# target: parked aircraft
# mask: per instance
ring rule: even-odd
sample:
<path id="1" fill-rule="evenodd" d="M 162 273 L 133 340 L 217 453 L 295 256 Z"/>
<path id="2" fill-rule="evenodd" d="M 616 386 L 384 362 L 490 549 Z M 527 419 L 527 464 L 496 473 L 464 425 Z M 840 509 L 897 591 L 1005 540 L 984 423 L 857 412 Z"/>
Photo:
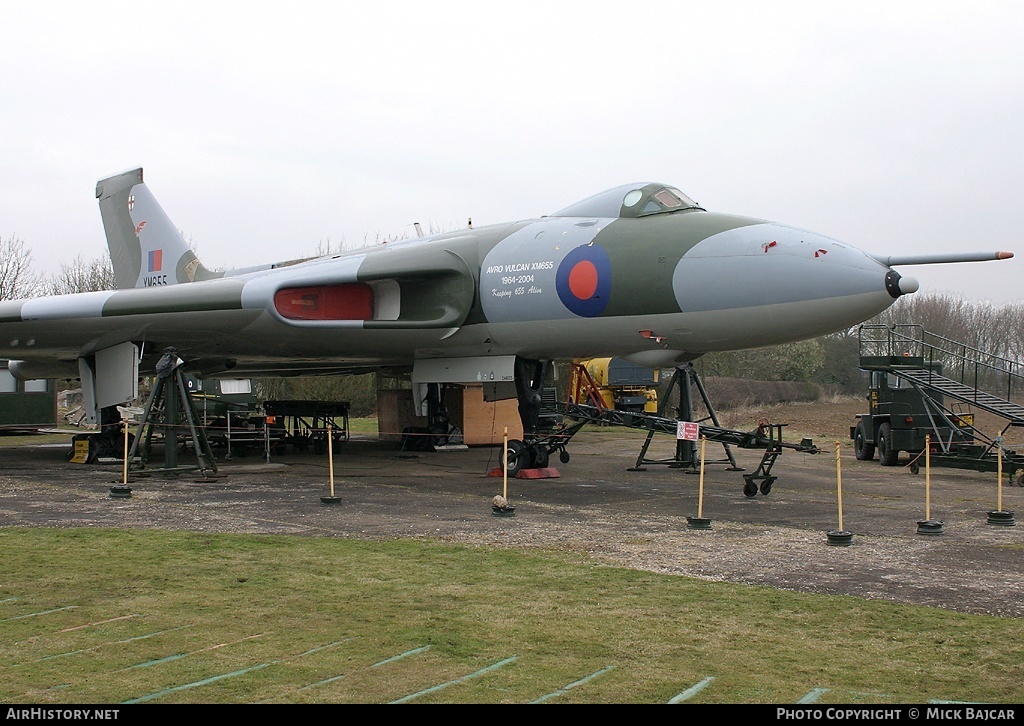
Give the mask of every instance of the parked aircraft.
<path id="1" fill-rule="evenodd" d="M 141 168 L 98 181 L 96 190 L 118 290 L 0 302 L 0 357 L 11 358 L 10 370 L 18 379 L 80 378 L 94 417 L 131 397 L 140 371 L 150 372 L 167 347 L 173 347 L 192 373 L 207 376 L 281 375 L 390 369 L 410 371 L 417 403 L 426 414 L 438 383 L 483 383 L 490 400 L 518 397 L 527 446 L 534 436 L 545 364 L 556 359 L 618 357 L 651 368 L 680 366 L 708 352 L 762 347 L 815 337 L 867 320 L 919 286 L 917 281 L 894 270 L 893 266 L 1007 259 L 1011 252 L 879 257 L 820 234 L 763 220 L 708 211 L 674 187 L 658 183 L 635 183 L 613 188 L 540 218 L 449 232 L 320 257 L 225 272 L 210 271 L 198 260 L 143 181 Z"/>

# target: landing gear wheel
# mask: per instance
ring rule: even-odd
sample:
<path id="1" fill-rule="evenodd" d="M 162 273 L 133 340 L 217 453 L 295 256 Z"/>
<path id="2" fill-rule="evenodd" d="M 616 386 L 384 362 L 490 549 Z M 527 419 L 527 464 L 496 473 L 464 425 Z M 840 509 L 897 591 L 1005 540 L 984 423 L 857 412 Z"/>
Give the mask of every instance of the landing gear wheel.
<path id="1" fill-rule="evenodd" d="M 1014 483 L 1019 487 L 1024 487 L 1024 470 L 1019 470 L 1014 479 Z"/>
<path id="2" fill-rule="evenodd" d="M 537 445 L 531 448 L 531 454 L 530 458 L 532 468 L 542 469 L 547 467 L 549 462 L 549 451 L 542 445 Z"/>
<path id="3" fill-rule="evenodd" d="M 758 491 L 758 487 L 756 483 L 751 481 L 747 481 L 744 486 L 743 492 L 746 497 L 751 498 L 755 497 Z"/>
<path id="4" fill-rule="evenodd" d="M 920 470 L 920 465 L 916 462 L 910 463 L 910 471 L 913 475 L 917 475 Z"/>
<path id="5" fill-rule="evenodd" d="M 855 455 L 857 460 L 873 460 L 875 453 L 875 445 L 867 443 L 865 432 L 863 419 L 857 423 L 854 439 L 854 445 Z"/>
<path id="6" fill-rule="evenodd" d="M 507 442 L 507 457 L 501 464 L 502 468 L 506 471 L 507 475 L 514 477 L 519 473 L 526 463 L 527 455 L 523 442 L 514 439 Z"/>
<path id="7" fill-rule="evenodd" d="M 882 423 L 879 428 L 878 439 L 877 443 L 878 447 L 879 460 L 882 466 L 896 466 L 898 463 L 899 451 L 893 448 L 893 438 L 891 425 L 887 423 Z"/>

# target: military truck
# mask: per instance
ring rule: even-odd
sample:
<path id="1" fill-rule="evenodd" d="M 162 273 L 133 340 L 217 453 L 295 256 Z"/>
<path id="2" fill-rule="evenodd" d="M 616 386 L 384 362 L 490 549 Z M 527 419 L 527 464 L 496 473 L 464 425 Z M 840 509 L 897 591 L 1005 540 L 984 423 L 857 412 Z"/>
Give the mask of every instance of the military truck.
<path id="1" fill-rule="evenodd" d="M 56 381 L 42 379 L 23 382 L 16 379 L 8 369 L 8 361 L 0 359 L 0 431 L 33 431 L 45 428 L 55 428 L 57 424 Z"/>
<path id="2" fill-rule="evenodd" d="M 910 453 L 912 469 L 917 470 L 917 458 L 925 449 L 925 436 L 931 437 L 933 452 L 942 447 L 950 449 L 974 444 L 973 414 L 966 410 L 954 411 L 946 408 L 942 394 L 935 391 L 924 392 L 898 373 L 901 367 L 930 370 L 941 376 L 941 365 L 937 363 L 926 363 L 919 358 L 899 357 L 871 370 L 868 396 L 869 412 L 857 415 L 857 424 L 849 429 L 854 445 L 855 455 L 858 460 L 873 460 L 876 454 L 882 466 L 898 466 L 900 452 Z M 866 366 L 862 358 L 862 368 Z"/>

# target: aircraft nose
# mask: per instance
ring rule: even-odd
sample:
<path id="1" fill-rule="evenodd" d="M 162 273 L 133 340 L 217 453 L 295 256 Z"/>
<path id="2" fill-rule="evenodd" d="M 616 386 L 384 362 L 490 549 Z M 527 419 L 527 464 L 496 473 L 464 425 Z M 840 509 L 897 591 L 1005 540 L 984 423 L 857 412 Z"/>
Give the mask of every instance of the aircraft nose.
<path id="1" fill-rule="evenodd" d="M 894 270 L 890 269 L 885 276 L 885 287 L 887 292 L 895 299 L 907 294 L 911 294 L 917 291 L 920 287 L 919 282 L 916 278 L 902 275 Z"/>

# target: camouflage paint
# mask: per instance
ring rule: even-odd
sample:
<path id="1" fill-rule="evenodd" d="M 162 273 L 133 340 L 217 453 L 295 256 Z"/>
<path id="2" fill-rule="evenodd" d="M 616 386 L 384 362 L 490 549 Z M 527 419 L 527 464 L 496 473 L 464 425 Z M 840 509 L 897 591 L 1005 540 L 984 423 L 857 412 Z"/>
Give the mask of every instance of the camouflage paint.
<path id="1" fill-rule="evenodd" d="M 657 366 L 701 353 L 788 342 L 854 324 L 888 307 L 893 299 L 884 279 L 894 271 L 858 250 L 820 235 L 748 218 L 706 212 L 688 201 L 659 211 L 653 202 L 672 190 L 658 184 L 632 185 L 604 192 L 552 216 L 398 242 L 300 262 L 214 275 L 200 265 L 134 170 L 99 182 L 97 192 L 119 285 L 127 289 L 0 303 L 0 356 L 34 360 L 35 370 L 52 369 L 127 340 L 143 345 L 151 357 L 170 344 L 198 371 L 259 373 L 346 370 L 380 366 L 407 366 L 425 357 L 520 356 L 543 358 L 622 356 Z M 281 288 L 356 283 L 369 284 L 374 294 L 373 320 L 283 319 L 274 306 L 274 296 Z M 157 272 L 169 279 L 156 281 L 145 276 Z"/>

